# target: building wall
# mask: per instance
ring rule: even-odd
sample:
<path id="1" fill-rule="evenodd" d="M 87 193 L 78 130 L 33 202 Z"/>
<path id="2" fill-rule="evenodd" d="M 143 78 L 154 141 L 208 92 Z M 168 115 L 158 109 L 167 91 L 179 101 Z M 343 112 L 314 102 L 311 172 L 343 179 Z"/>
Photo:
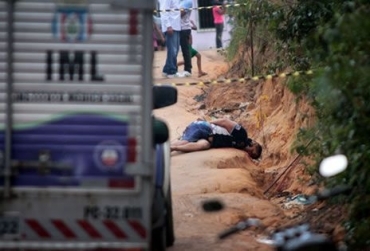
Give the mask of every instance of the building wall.
<path id="1" fill-rule="evenodd" d="M 198 50 L 207 50 L 216 48 L 216 39 L 215 28 L 201 28 L 200 25 L 199 10 L 196 9 L 191 11 L 191 18 L 197 26 L 198 30 L 192 30 L 193 42 L 193 47 Z M 231 35 L 230 37 L 231 26 L 229 23 L 229 17 L 226 13 L 225 18 L 225 22 L 223 34 L 222 38 L 223 42 L 223 48 L 227 47 L 230 41 Z M 198 2 L 203 0 L 193 0 L 193 8 L 198 8 Z M 211 15 L 209 19 L 207 19 L 207 23 L 212 22 L 213 18 Z M 159 4 L 157 9 L 161 10 Z M 209 5 L 206 3 L 207 6 L 211 6 Z M 212 15 L 212 13 L 208 14 Z"/>
<path id="2" fill-rule="evenodd" d="M 192 30 L 193 42 L 193 47 L 198 50 L 205 50 L 212 49 L 216 48 L 215 33 L 215 29 L 199 29 L 200 25 L 199 24 L 199 15 L 198 10 L 193 10 L 191 14 L 191 18 L 194 22 L 197 25 L 198 29 L 197 31 Z M 230 40 L 230 33 L 231 27 L 228 23 L 229 16 L 225 15 L 225 22 L 222 40 L 223 40 L 223 47 L 226 48 Z M 198 7 L 198 2 L 197 0 L 193 0 L 193 7 Z"/>

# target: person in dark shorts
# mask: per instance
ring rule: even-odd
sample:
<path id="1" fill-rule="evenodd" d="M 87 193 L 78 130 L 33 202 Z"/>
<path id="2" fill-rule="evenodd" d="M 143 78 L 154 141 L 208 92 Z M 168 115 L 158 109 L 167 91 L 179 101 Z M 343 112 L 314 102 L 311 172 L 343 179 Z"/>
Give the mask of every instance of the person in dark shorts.
<path id="1" fill-rule="evenodd" d="M 260 158 L 262 151 L 261 145 L 248 137 L 247 132 L 242 126 L 235 122 L 228 119 L 220 119 L 209 122 L 203 121 L 196 121 L 191 123 L 185 130 L 180 140 L 171 144 L 171 151 L 191 152 L 195 151 L 206 150 L 212 148 L 231 148 L 231 147 L 246 151 L 250 156 L 251 158 L 256 159 Z"/>

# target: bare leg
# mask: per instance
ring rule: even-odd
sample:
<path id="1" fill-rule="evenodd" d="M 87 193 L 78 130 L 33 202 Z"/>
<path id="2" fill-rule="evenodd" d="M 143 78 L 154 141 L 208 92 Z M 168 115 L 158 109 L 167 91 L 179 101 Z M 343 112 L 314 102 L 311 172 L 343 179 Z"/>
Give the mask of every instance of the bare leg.
<path id="1" fill-rule="evenodd" d="M 184 65 L 184 61 L 179 61 L 178 63 L 177 61 L 177 66 L 179 66 Z"/>
<path id="2" fill-rule="evenodd" d="M 183 145 L 189 143 L 189 141 L 185 140 L 178 140 L 172 143 L 170 144 L 174 146 Z"/>
<path id="3" fill-rule="evenodd" d="M 175 148 L 178 146 L 184 145 L 190 143 L 189 141 L 183 140 L 178 140 L 176 141 L 172 143 L 171 143 L 170 147 L 171 151 L 174 151 L 174 147 Z"/>
<path id="4" fill-rule="evenodd" d="M 198 73 L 198 77 L 201 77 L 207 75 L 207 73 L 202 71 L 201 64 L 201 54 L 199 53 L 196 54 L 197 61 Z"/>
<path id="5" fill-rule="evenodd" d="M 207 140 L 202 139 L 195 142 L 189 142 L 186 144 L 171 147 L 171 151 L 175 151 L 190 152 L 205 150 L 210 149 L 211 145 L 210 144 Z"/>

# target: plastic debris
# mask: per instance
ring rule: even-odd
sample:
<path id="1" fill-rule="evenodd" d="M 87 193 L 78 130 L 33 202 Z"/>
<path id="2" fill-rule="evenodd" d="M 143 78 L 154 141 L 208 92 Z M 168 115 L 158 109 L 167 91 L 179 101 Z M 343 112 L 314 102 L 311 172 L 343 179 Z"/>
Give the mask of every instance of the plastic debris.
<path id="1" fill-rule="evenodd" d="M 297 207 L 302 208 L 306 205 L 308 205 L 312 204 L 313 201 L 309 199 L 309 197 L 303 194 L 299 194 L 292 197 L 287 198 L 287 201 L 283 203 L 283 208 L 288 209 L 292 209 L 290 208 Z"/>

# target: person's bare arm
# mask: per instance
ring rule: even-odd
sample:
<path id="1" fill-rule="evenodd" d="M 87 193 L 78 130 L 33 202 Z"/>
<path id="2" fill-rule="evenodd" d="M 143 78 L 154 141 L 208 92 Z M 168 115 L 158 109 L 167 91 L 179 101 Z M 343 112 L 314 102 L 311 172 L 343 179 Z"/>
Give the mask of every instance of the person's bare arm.
<path id="1" fill-rule="evenodd" d="M 159 29 L 156 24 L 153 24 L 153 26 L 155 30 L 156 34 L 160 35 L 159 36 L 159 38 L 162 42 L 166 42 L 165 41 L 163 34 Z"/>
<path id="2" fill-rule="evenodd" d="M 225 128 L 230 134 L 237 123 L 229 119 L 223 118 L 222 119 L 218 119 L 210 121 L 210 123 L 217 125 L 224 128 Z"/>
<path id="3" fill-rule="evenodd" d="M 221 15 L 225 14 L 226 10 L 225 11 L 226 7 L 224 6 L 220 7 L 218 7 L 217 10 L 217 12 Z"/>
<path id="4" fill-rule="evenodd" d="M 175 146 L 171 148 L 171 151 L 192 152 L 206 150 L 210 149 L 211 147 L 210 143 L 206 140 L 205 139 L 201 139 L 196 142 L 191 142 L 181 145 Z"/>
<path id="5" fill-rule="evenodd" d="M 190 20 L 192 26 L 191 29 L 193 30 L 197 30 L 197 27 L 193 20 Z"/>

